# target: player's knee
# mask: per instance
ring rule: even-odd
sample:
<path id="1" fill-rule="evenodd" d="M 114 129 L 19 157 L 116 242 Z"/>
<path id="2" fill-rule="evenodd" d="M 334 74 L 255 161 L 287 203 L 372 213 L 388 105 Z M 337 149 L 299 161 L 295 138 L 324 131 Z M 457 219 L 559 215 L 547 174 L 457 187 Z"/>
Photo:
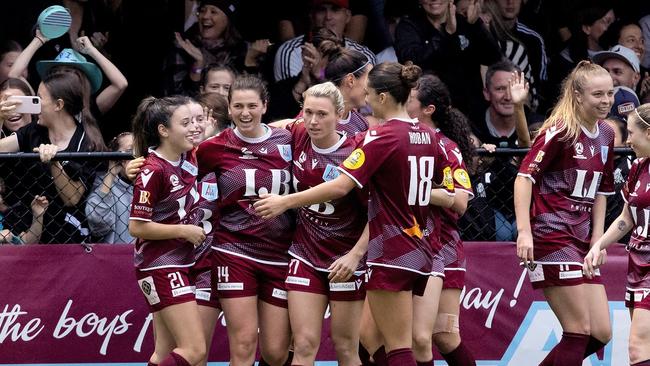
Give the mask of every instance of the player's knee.
<path id="1" fill-rule="evenodd" d="M 257 345 L 257 334 L 240 333 L 234 335 L 232 340 L 230 344 L 230 351 L 235 358 L 239 359 L 243 359 L 254 358 L 255 353 Z"/>
<path id="2" fill-rule="evenodd" d="M 313 355 L 315 356 L 316 353 L 320 344 L 320 340 L 318 336 L 311 334 L 295 334 L 293 342 L 294 348 L 294 353 L 303 357 L 310 357 Z"/>
<path id="3" fill-rule="evenodd" d="M 448 353 L 454 350 L 460 342 L 459 327 L 459 319 L 458 315 L 449 313 L 439 313 L 437 316 L 433 332 L 433 338 L 437 349 L 444 353 Z"/>
<path id="4" fill-rule="evenodd" d="M 432 343 L 432 336 L 430 331 L 415 331 L 413 335 L 413 349 L 416 354 L 420 354 L 431 351 Z"/>
<path id="5" fill-rule="evenodd" d="M 266 362 L 272 365 L 280 365 L 284 364 L 287 360 L 288 356 L 288 348 L 280 349 L 276 348 L 272 349 L 261 350 L 261 354 Z M 297 353 L 294 349 L 294 354 L 298 354 Z"/>
<path id="6" fill-rule="evenodd" d="M 358 353 L 358 343 L 359 345 L 358 339 L 354 336 L 345 334 L 341 335 L 340 334 L 334 335 L 333 333 L 332 338 L 337 355 L 344 355 L 349 356 L 349 355 Z"/>
<path id="7" fill-rule="evenodd" d="M 206 345 L 203 343 L 193 343 L 186 348 L 188 356 L 188 362 L 192 364 L 196 364 L 207 356 Z"/>
<path id="8" fill-rule="evenodd" d="M 442 332 L 433 335 L 433 340 L 434 344 L 439 351 L 444 354 L 450 353 L 457 348 L 461 341 L 460 335 L 457 333 L 450 333 Z"/>
<path id="9" fill-rule="evenodd" d="M 629 356 L 631 363 L 642 361 L 647 357 L 647 345 L 650 340 L 650 336 L 646 335 L 643 336 L 638 334 L 630 334 L 628 348 Z M 646 353 L 645 358 L 641 357 Z"/>

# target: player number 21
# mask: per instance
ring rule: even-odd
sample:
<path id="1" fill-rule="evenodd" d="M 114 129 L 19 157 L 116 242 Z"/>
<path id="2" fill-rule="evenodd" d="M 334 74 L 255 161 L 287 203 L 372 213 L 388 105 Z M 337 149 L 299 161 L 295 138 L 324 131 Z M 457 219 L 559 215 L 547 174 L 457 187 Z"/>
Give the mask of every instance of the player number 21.
<path id="1" fill-rule="evenodd" d="M 415 156 L 408 156 L 408 161 L 410 169 L 410 174 L 408 198 L 408 204 L 411 205 L 427 206 L 429 204 L 434 173 L 434 158 L 426 156 L 419 158 Z"/>

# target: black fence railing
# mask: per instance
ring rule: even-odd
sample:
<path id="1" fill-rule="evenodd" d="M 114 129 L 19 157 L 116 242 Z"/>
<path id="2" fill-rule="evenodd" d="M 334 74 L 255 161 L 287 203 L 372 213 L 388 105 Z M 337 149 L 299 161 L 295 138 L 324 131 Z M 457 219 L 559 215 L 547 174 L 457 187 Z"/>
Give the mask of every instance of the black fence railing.
<path id="1" fill-rule="evenodd" d="M 132 196 L 132 186 L 122 173 L 128 159 L 132 158 L 131 153 L 111 152 L 82 152 L 78 153 L 60 153 L 53 159 L 54 163 L 41 163 L 37 153 L 0 153 L 0 211 L 1 223 L 0 242 L 17 244 L 26 243 L 124 243 L 132 240 L 128 233 L 129 208 Z M 465 240 L 478 241 L 508 241 L 517 239 L 513 203 L 513 185 L 521 159 L 529 149 L 499 148 L 492 152 L 477 148 L 473 161 L 467 163 L 475 195 L 474 199 L 470 201 L 466 214 L 460 220 L 461 235 Z M 616 168 L 614 175 L 617 193 L 627 177 L 633 153 L 630 148 L 615 148 Z M 619 193 L 608 198 L 607 225 L 620 213 L 623 203 Z M 47 199 L 47 206 L 41 196 Z"/>

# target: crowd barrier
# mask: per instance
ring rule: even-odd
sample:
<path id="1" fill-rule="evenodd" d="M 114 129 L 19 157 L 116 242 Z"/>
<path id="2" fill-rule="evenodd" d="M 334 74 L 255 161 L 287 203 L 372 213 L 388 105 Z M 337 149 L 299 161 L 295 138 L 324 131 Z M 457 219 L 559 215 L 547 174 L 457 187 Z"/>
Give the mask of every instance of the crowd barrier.
<path id="1" fill-rule="evenodd" d="M 145 365 L 153 346 L 151 317 L 137 285 L 132 260 L 134 248 L 130 245 L 48 245 L 0 246 L 0 274 L 3 284 L 0 294 L 0 365 L 42 365 L 55 364 L 78 365 Z M 466 286 L 462 293 L 461 310 L 461 333 L 464 341 L 474 354 L 480 365 L 507 365 L 518 366 L 537 365 L 562 336 L 561 328 L 539 291 L 533 291 L 524 269 L 519 266 L 513 242 L 467 242 L 466 247 L 468 266 Z M 602 272 L 610 304 L 610 315 L 613 326 L 613 337 L 602 354 L 590 356 L 583 365 L 615 366 L 628 364 L 627 346 L 630 318 L 623 304 L 627 259 L 624 247 L 619 245 L 609 250 L 608 261 Z M 219 319 L 210 356 L 210 365 L 227 365 L 228 356 L 225 320 Z M 329 336 L 329 322 L 326 318 L 319 355 L 319 365 L 334 365 L 335 355 Z M 435 365 L 445 365 L 444 361 L 436 354 Z"/>

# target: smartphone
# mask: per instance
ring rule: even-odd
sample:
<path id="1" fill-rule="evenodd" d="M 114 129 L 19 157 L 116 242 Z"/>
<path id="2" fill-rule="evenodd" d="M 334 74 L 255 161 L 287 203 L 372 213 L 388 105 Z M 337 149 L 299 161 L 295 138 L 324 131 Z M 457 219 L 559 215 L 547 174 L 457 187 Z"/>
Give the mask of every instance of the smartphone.
<path id="1" fill-rule="evenodd" d="M 9 96 L 6 100 L 16 100 L 22 103 L 18 105 L 14 111 L 17 113 L 36 114 L 41 114 L 41 101 L 40 97 L 36 96 Z"/>

